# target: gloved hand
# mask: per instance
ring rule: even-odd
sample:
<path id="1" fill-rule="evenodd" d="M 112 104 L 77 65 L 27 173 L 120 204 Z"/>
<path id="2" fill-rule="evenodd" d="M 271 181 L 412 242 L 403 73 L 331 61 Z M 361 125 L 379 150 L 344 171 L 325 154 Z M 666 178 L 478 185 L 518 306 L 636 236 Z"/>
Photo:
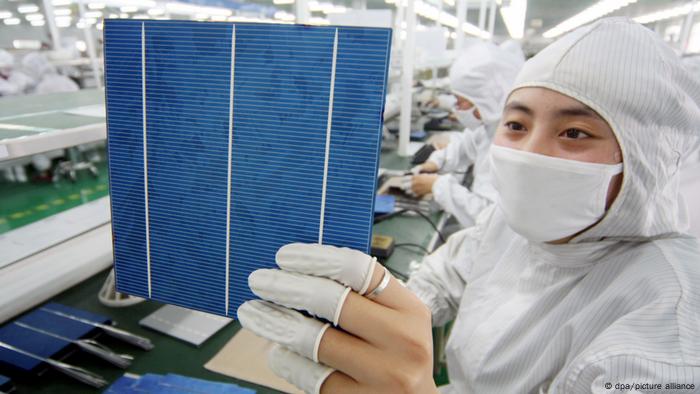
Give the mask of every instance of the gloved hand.
<path id="1" fill-rule="evenodd" d="M 414 175 L 420 174 L 423 171 L 422 166 L 423 168 L 423 164 L 420 164 L 415 166 L 410 169 L 411 174 Z"/>
<path id="2" fill-rule="evenodd" d="M 406 175 L 401 178 L 400 183 L 400 187 L 406 195 L 413 197 L 417 196 L 413 189 L 413 180 L 416 175 Z"/>
<path id="3" fill-rule="evenodd" d="M 249 284 L 254 293 L 264 299 L 245 302 L 237 311 L 242 325 L 255 333 L 281 345 L 281 349 L 270 351 L 270 366 L 273 371 L 309 393 L 347 391 L 370 392 L 428 392 L 436 390 L 432 378 L 432 349 L 430 313 L 415 295 L 404 287 L 370 257 L 360 252 L 344 248 L 314 244 L 292 244 L 282 247 L 275 258 L 282 270 L 257 270 L 249 276 Z M 372 300 L 360 295 L 377 286 L 381 280 L 383 291 Z M 333 327 L 315 318 L 302 315 L 299 310 L 333 323 Z"/>

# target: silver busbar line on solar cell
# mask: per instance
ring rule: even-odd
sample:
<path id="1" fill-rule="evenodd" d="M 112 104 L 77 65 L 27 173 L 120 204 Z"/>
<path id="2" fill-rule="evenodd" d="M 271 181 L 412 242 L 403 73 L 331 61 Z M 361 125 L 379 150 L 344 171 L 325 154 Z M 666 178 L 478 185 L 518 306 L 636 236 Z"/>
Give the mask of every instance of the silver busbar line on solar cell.
<path id="1" fill-rule="evenodd" d="M 107 19 L 104 27 L 106 99 L 113 238 L 117 290 L 126 293 L 230 317 L 242 302 L 253 297 L 246 279 L 254 269 L 275 266 L 274 257 L 279 247 L 290 242 L 317 242 L 369 251 L 383 111 L 391 37 L 391 29 L 296 25 Z"/>

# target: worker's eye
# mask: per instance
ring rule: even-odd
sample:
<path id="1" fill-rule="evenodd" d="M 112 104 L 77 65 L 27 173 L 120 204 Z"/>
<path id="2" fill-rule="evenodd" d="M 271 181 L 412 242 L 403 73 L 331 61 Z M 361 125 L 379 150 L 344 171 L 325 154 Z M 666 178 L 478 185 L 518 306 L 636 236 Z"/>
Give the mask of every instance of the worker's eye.
<path id="1" fill-rule="evenodd" d="M 561 133 L 560 136 L 561 136 L 568 139 L 580 139 L 589 138 L 592 136 L 591 135 L 579 129 L 571 128 L 570 128 Z"/>
<path id="2" fill-rule="evenodd" d="M 510 121 L 505 123 L 505 126 L 511 131 L 519 132 L 523 132 L 526 131 L 525 127 L 520 123 L 514 121 Z"/>

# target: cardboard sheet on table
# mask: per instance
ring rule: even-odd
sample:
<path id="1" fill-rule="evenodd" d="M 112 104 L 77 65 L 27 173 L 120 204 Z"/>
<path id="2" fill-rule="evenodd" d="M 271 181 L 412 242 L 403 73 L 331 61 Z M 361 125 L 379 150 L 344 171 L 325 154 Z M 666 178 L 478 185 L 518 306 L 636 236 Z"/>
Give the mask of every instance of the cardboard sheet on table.
<path id="1" fill-rule="evenodd" d="M 211 371 L 285 392 L 295 394 L 303 392 L 283 379 L 274 374 L 268 367 L 267 354 L 273 344 L 245 329 L 241 329 L 236 334 L 204 367 Z"/>

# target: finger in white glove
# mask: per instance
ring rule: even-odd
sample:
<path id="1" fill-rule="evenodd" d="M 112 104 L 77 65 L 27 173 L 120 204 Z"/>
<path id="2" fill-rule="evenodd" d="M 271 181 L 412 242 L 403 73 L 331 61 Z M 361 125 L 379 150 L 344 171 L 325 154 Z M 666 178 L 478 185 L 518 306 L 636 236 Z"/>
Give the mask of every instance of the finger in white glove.
<path id="1" fill-rule="evenodd" d="M 402 176 L 400 183 L 401 184 L 401 188 L 404 192 L 405 193 L 410 196 L 416 196 L 413 190 L 412 183 L 413 185 L 413 177 L 412 175 Z"/>
<path id="2" fill-rule="evenodd" d="M 268 364 L 271 370 L 278 376 L 286 380 L 307 393 L 318 394 L 325 380 L 334 370 L 324 365 L 313 362 L 280 345 L 274 345 L 268 353 Z"/>
<path id="3" fill-rule="evenodd" d="M 347 296 L 351 289 L 333 280 L 320 277 L 274 269 L 259 269 L 250 274 L 248 280 L 249 286 L 256 295 L 261 298 L 279 305 L 298 310 L 304 310 L 315 316 L 331 321 L 337 327 L 341 311 Z M 282 256 L 283 261 L 289 256 Z"/>
<path id="4" fill-rule="evenodd" d="M 417 175 L 421 173 L 422 169 L 422 163 L 411 168 L 410 171 L 413 175 Z"/>
<path id="5" fill-rule="evenodd" d="M 297 272 L 303 274 L 329 278 L 348 286 L 361 295 L 365 294 L 371 281 L 376 259 L 359 251 L 347 248 L 340 248 L 328 245 L 296 243 L 286 245 L 279 249 L 276 255 L 276 261 L 279 267 L 286 271 Z"/>
<path id="6" fill-rule="evenodd" d="M 329 325 L 323 323 L 316 319 L 307 317 L 296 311 L 261 300 L 252 300 L 244 303 L 237 309 L 238 319 L 243 327 L 264 338 L 283 345 L 308 359 L 318 362 L 318 350 L 321 339 Z"/>

